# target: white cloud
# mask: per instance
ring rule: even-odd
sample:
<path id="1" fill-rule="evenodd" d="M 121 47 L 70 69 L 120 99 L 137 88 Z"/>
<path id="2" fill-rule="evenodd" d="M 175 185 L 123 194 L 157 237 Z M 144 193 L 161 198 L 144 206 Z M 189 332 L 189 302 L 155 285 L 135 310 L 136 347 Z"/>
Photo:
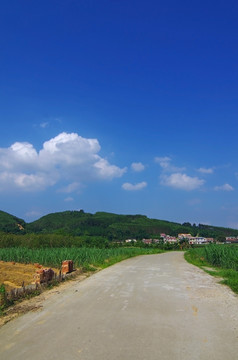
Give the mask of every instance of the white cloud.
<path id="1" fill-rule="evenodd" d="M 133 162 L 131 165 L 131 169 L 136 172 L 140 172 L 144 170 L 145 168 L 145 166 L 140 162 Z"/>
<path id="2" fill-rule="evenodd" d="M 79 182 L 74 182 L 72 183 L 71 183 L 64 187 L 58 190 L 59 192 L 66 193 L 71 193 L 77 191 L 77 193 L 82 186 Z"/>
<path id="3" fill-rule="evenodd" d="M 214 189 L 216 191 L 233 191 L 234 189 L 232 186 L 226 183 L 227 184 L 225 184 L 221 186 L 215 186 Z"/>
<path id="4" fill-rule="evenodd" d="M 191 177 L 185 174 L 179 173 L 175 173 L 168 176 L 166 175 L 162 175 L 161 178 L 161 184 L 167 186 L 188 191 L 197 189 L 205 183 L 205 181 L 196 177 Z"/>
<path id="5" fill-rule="evenodd" d="M 171 160 L 173 160 L 169 157 L 155 157 L 155 162 L 159 164 L 165 173 L 166 172 L 180 172 L 185 170 L 187 168 L 182 167 L 178 167 L 171 165 Z"/>
<path id="6" fill-rule="evenodd" d="M 53 174 L 50 178 L 47 177 L 45 173 L 41 173 L 29 174 L 17 172 L 18 173 L 12 172 L 0 172 L 0 187 L 1 191 L 6 191 L 4 190 L 10 189 L 17 188 L 22 190 L 31 192 L 32 191 L 41 190 L 56 183 L 56 179 Z"/>
<path id="7" fill-rule="evenodd" d="M 136 184 L 132 184 L 127 182 L 128 183 L 124 183 L 122 186 L 123 189 L 129 191 L 136 191 L 141 190 L 147 186 L 147 183 L 145 182 L 141 182 Z"/>
<path id="8" fill-rule="evenodd" d="M 197 171 L 204 174 L 212 174 L 214 171 L 214 169 L 212 168 L 199 168 Z"/>
<path id="9" fill-rule="evenodd" d="M 127 169 L 125 168 L 122 169 L 114 165 L 110 165 L 108 161 L 106 159 L 100 158 L 98 155 L 98 161 L 94 163 L 93 167 L 97 170 L 97 175 L 103 179 L 107 179 L 105 178 L 111 179 L 115 177 L 120 177 L 125 173 Z"/>
<path id="10" fill-rule="evenodd" d="M 110 164 L 106 159 L 102 158 L 99 154 L 101 148 L 97 139 L 92 139 L 84 138 L 75 133 L 68 134 L 64 132 L 45 142 L 41 150 L 38 153 L 32 144 L 25 142 L 16 142 L 8 148 L 0 148 L 0 187 L 3 191 L 5 189 L 18 188 L 28 191 L 35 190 L 39 190 L 55 184 L 61 180 L 69 181 L 71 185 L 76 183 L 102 179 L 109 180 L 116 177 L 120 177 L 126 172 L 126 168 L 119 168 L 118 166 Z M 64 192 L 70 192 L 70 184 L 68 190 Z"/>
<path id="11" fill-rule="evenodd" d="M 169 157 L 155 157 L 155 162 L 157 163 L 164 169 L 168 168 L 170 166 L 171 158 Z"/>
<path id="12" fill-rule="evenodd" d="M 27 190 L 31 190 L 32 187 L 34 190 L 43 188 L 48 185 L 53 185 L 55 184 L 55 180 L 53 178 L 49 179 L 46 179 L 45 174 L 39 175 L 41 174 L 16 174 L 14 178 L 14 181 L 17 186 L 21 188 L 25 188 Z"/>

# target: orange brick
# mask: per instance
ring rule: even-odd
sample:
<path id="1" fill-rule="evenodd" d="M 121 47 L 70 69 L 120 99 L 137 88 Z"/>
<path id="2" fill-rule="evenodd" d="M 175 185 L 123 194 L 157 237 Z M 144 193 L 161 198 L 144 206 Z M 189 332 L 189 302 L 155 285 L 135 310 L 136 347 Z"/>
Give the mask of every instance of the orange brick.
<path id="1" fill-rule="evenodd" d="M 54 271 L 50 268 L 48 269 L 41 269 L 37 270 L 35 276 L 34 276 L 36 284 L 37 283 L 41 283 L 45 282 L 50 281 L 53 279 L 54 275 Z"/>
<path id="2" fill-rule="evenodd" d="M 72 272 L 73 270 L 73 261 L 71 260 L 66 260 L 62 262 L 62 266 L 61 270 L 63 274 Z"/>

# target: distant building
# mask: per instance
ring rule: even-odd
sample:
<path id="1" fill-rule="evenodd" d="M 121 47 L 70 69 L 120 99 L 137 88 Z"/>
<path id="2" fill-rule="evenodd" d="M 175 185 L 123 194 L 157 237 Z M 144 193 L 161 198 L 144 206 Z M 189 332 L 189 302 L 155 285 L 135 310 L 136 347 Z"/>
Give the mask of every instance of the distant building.
<path id="1" fill-rule="evenodd" d="M 207 242 L 210 243 L 214 243 L 215 242 L 214 238 L 206 238 Z"/>
<path id="2" fill-rule="evenodd" d="M 126 243 L 137 242 L 137 240 L 135 239 L 126 239 L 125 241 Z"/>
<path id="3" fill-rule="evenodd" d="M 226 237 L 226 242 L 229 243 L 238 243 L 238 237 Z"/>
<path id="4" fill-rule="evenodd" d="M 190 234 L 186 234 L 180 233 L 182 234 L 178 234 L 178 237 L 180 240 L 185 239 L 189 239 L 193 236 Z"/>
<path id="5" fill-rule="evenodd" d="M 175 243 L 179 240 L 177 238 L 173 236 L 168 235 L 164 238 L 164 242 L 169 243 Z"/>
<path id="6" fill-rule="evenodd" d="M 142 242 L 145 244 L 152 244 L 152 241 L 154 240 L 150 239 L 142 239 Z"/>
<path id="7" fill-rule="evenodd" d="M 207 239 L 203 237 L 190 237 L 189 240 L 189 244 L 203 244 L 208 243 Z"/>

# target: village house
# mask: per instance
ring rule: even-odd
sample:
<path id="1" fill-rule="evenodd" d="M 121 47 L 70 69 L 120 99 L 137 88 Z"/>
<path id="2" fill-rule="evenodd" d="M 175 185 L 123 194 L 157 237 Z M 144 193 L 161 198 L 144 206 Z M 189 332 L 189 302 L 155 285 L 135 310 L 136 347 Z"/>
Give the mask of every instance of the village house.
<path id="1" fill-rule="evenodd" d="M 210 243 L 214 243 L 215 242 L 214 238 L 206 238 L 207 242 Z"/>
<path id="2" fill-rule="evenodd" d="M 179 240 L 177 238 L 173 236 L 168 235 L 164 238 L 164 242 L 167 243 L 175 243 Z"/>
<path id="3" fill-rule="evenodd" d="M 180 240 L 185 239 L 189 239 L 193 236 L 190 234 L 186 234 L 180 233 L 182 234 L 178 234 L 178 239 Z"/>
<path id="4" fill-rule="evenodd" d="M 137 242 L 137 240 L 135 239 L 126 239 L 125 242 L 128 243 Z"/>
<path id="5" fill-rule="evenodd" d="M 226 242 L 229 243 L 238 243 L 238 237 L 236 237 L 232 236 L 234 237 L 226 237 Z"/>
<path id="6" fill-rule="evenodd" d="M 190 237 L 189 240 L 189 244 L 203 244 L 208 243 L 206 238 L 202 237 Z"/>
<path id="7" fill-rule="evenodd" d="M 142 239 L 142 242 L 145 244 L 152 244 L 152 241 L 154 240 L 150 239 Z"/>

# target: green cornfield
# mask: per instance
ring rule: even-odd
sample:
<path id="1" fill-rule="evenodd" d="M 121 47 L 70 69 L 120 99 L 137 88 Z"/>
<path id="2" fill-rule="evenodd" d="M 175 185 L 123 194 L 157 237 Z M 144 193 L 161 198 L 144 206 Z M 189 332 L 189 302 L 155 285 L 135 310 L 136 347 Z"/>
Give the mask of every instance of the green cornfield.
<path id="1" fill-rule="evenodd" d="M 87 248 L 49 248 L 33 249 L 18 247 L 20 248 L 4 248 L 0 249 L 0 260 L 7 261 L 12 261 L 22 263 L 38 263 L 45 266 L 51 266 L 59 269 L 63 260 L 73 260 L 76 267 L 86 267 L 90 265 L 97 266 L 106 266 L 133 256 L 158 253 L 163 251 L 156 249 L 130 248 L 113 248 L 109 249 Z"/>
<path id="2" fill-rule="evenodd" d="M 202 261 L 205 260 L 209 264 L 213 266 L 218 267 L 225 269 L 230 269 L 238 271 L 238 246 L 234 245 L 222 244 L 212 244 L 197 248 L 190 249 L 187 254 L 191 260 L 195 260 L 198 265 L 203 265 Z M 199 263 L 200 260 L 200 264 Z"/>
<path id="3" fill-rule="evenodd" d="M 238 246 L 226 245 L 215 245 L 211 244 L 213 245 L 207 246 L 204 249 L 205 258 L 211 265 L 228 269 L 238 270 Z"/>

